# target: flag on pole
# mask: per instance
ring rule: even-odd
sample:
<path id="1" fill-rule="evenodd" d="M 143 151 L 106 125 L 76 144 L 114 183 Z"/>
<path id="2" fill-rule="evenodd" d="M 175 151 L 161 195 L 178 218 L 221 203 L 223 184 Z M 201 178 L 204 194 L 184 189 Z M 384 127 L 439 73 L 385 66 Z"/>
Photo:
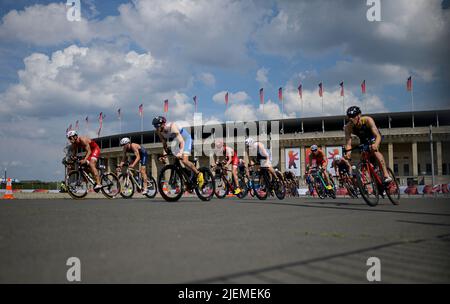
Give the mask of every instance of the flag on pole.
<path id="1" fill-rule="evenodd" d="M 140 104 L 139 107 L 139 114 L 142 118 L 143 114 L 143 104 Z"/>
<path id="2" fill-rule="evenodd" d="M 69 131 L 72 130 L 72 124 L 70 124 L 69 127 Z"/>
<path id="3" fill-rule="evenodd" d="M 87 125 L 89 122 L 88 116 L 86 116 L 85 120 Z"/>
<path id="4" fill-rule="evenodd" d="M 194 96 L 193 99 L 194 100 L 195 112 L 197 112 L 197 96 Z"/>
<path id="5" fill-rule="evenodd" d="M 298 91 L 300 99 L 302 99 L 302 84 L 299 84 L 298 89 Z"/>
<path id="6" fill-rule="evenodd" d="M 407 80 L 407 91 L 412 91 L 412 77 L 410 76 Z"/>
<path id="7" fill-rule="evenodd" d="M 344 97 L 344 82 L 341 82 L 340 85 L 341 89 L 340 94 L 341 97 Z"/>
<path id="8" fill-rule="evenodd" d="M 225 95 L 225 102 L 226 106 L 228 106 L 229 96 L 228 91 Z"/>
<path id="9" fill-rule="evenodd" d="M 259 91 L 260 100 L 260 104 L 264 104 L 264 94 L 263 89 L 262 87 Z"/>
<path id="10" fill-rule="evenodd" d="M 121 109 L 119 108 L 117 112 L 118 114 L 118 119 L 121 120 Z"/>
<path id="11" fill-rule="evenodd" d="M 75 129 L 78 130 L 79 128 L 79 121 L 77 120 L 75 125 Z"/>
<path id="12" fill-rule="evenodd" d="M 167 98 L 164 102 L 164 112 L 167 113 L 168 112 L 168 108 L 169 104 L 168 105 L 168 101 Z"/>
<path id="13" fill-rule="evenodd" d="M 281 86 L 278 91 L 278 98 L 281 103 L 283 100 L 283 90 Z"/>
<path id="14" fill-rule="evenodd" d="M 361 86 L 362 94 L 365 94 L 366 92 L 366 82 L 364 79 L 363 82 L 362 81 Z"/>
<path id="15" fill-rule="evenodd" d="M 323 87 L 322 82 L 318 84 L 319 88 L 319 96 L 322 97 L 323 97 Z"/>
<path id="16" fill-rule="evenodd" d="M 101 113 L 100 111 L 99 118 L 99 124 L 98 137 L 100 137 L 101 130 L 102 128 L 103 120 L 105 116 L 102 111 Z"/>

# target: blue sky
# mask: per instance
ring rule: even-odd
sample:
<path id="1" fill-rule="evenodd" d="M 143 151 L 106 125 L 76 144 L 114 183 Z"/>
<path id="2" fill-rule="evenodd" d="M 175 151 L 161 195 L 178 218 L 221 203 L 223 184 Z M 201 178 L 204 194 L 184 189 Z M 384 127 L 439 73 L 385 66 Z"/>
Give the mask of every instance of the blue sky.
<path id="1" fill-rule="evenodd" d="M 88 115 L 92 124 L 88 135 L 95 136 L 99 111 L 106 114 L 102 136 L 118 133 L 117 108 L 123 109 L 123 131 L 139 131 L 138 104 L 145 103 L 145 129 L 150 129 L 150 117 L 161 114 L 163 100 L 170 99 L 170 118 L 190 122 L 194 109 L 191 97 L 196 95 L 205 120 L 215 121 L 277 118 L 281 116 L 281 107 L 277 99 L 278 87 L 284 87 L 285 117 L 322 116 L 317 84 L 323 80 L 325 91 L 325 115 L 342 114 L 342 100 L 339 94 L 339 83 L 344 80 L 346 105 L 365 105 L 363 112 L 410 111 L 410 95 L 405 89 L 407 76 L 413 75 L 415 108 L 421 110 L 449 108 L 449 18 L 448 1 L 405 0 L 391 1 L 381 0 L 381 22 L 368 22 L 366 1 L 287 1 L 161 0 L 109 1 L 81 0 L 81 22 L 68 22 L 66 1 L 1 1 L 0 47 L 0 138 L 10 144 L 0 146 L 0 165 L 6 166 L 18 178 L 60 179 L 62 172 L 59 162 L 65 142 L 64 133 L 68 125 L 80 120 L 80 133 L 87 133 L 83 120 Z M 306 112 L 300 114 L 300 102 L 296 88 L 300 82 L 302 86 Z M 259 90 L 262 86 L 264 90 L 266 104 L 263 110 L 259 103 Z M 365 78 L 367 85 L 367 94 L 361 95 L 360 84 Z M 230 105 L 226 110 L 223 95 L 230 92 Z"/>

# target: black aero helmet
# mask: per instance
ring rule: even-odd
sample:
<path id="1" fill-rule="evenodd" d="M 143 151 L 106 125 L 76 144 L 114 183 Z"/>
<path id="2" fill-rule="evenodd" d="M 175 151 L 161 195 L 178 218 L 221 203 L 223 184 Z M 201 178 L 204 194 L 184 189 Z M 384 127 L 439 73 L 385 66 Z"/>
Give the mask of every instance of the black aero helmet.
<path id="1" fill-rule="evenodd" d="M 152 125 L 156 128 L 160 127 L 163 123 L 166 123 L 166 118 L 162 116 L 158 116 L 154 118 L 152 122 Z"/>
<path id="2" fill-rule="evenodd" d="M 357 116 L 357 115 L 361 114 L 361 109 L 357 106 L 352 106 L 348 108 L 346 113 L 348 117 L 352 118 Z"/>

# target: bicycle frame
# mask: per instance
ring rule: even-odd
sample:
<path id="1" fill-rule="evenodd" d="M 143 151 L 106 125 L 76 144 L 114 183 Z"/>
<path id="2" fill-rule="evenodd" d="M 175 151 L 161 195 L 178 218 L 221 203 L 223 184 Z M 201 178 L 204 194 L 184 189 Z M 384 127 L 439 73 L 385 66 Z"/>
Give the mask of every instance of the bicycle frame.
<path id="1" fill-rule="evenodd" d="M 375 168 L 371 161 L 370 160 L 370 156 L 371 156 L 369 151 L 367 151 L 365 146 L 363 146 L 362 149 L 361 155 L 361 159 L 360 163 L 368 169 L 371 176 L 375 176 L 375 180 L 378 186 L 382 186 L 383 184 L 383 182 L 380 177 L 379 174 L 376 173 Z M 378 164 L 379 170 L 381 170 L 381 164 Z"/>

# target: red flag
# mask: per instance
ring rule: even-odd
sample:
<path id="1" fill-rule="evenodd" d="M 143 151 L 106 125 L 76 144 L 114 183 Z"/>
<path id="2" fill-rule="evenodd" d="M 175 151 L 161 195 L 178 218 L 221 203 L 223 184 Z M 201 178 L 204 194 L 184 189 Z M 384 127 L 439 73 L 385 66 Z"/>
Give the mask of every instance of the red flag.
<path id="1" fill-rule="evenodd" d="M 264 104 L 264 94 L 263 89 L 262 87 L 259 91 L 260 99 L 260 104 Z"/>
<path id="2" fill-rule="evenodd" d="M 143 114 L 143 104 L 140 104 L 139 107 L 139 114 L 142 118 Z"/>
<path id="3" fill-rule="evenodd" d="M 407 91 L 412 91 L 412 77 L 410 76 L 407 81 Z"/>
<path id="4" fill-rule="evenodd" d="M 365 94 L 366 92 L 366 82 L 364 79 L 361 85 L 362 94 Z"/>
<path id="5" fill-rule="evenodd" d="M 281 103 L 283 101 L 283 97 L 282 88 L 281 86 L 278 91 L 278 98 Z"/>
<path id="6" fill-rule="evenodd" d="M 193 98 L 195 107 L 195 111 L 197 112 L 197 96 L 194 96 Z"/>
<path id="7" fill-rule="evenodd" d="M 168 108 L 169 104 L 168 105 L 168 100 L 165 100 L 164 103 L 164 112 L 167 113 L 168 112 Z"/>
<path id="8" fill-rule="evenodd" d="M 340 84 L 341 88 L 340 95 L 342 98 L 344 95 L 344 82 L 341 82 Z"/>
<path id="9" fill-rule="evenodd" d="M 79 128 L 79 121 L 77 120 L 75 125 L 75 129 L 78 130 Z"/>
<path id="10" fill-rule="evenodd" d="M 298 91 L 300 99 L 302 99 L 302 85 L 301 83 L 298 87 Z"/>
<path id="11" fill-rule="evenodd" d="M 322 97 L 323 97 L 323 87 L 322 83 L 323 82 L 319 83 L 319 96 Z"/>
<path id="12" fill-rule="evenodd" d="M 228 91 L 225 95 L 225 102 L 227 106 L 228 104 L 229 98 Z"/>
<path id="13" fill-rule="evenodd" d="M 118 112 L 118 119 L 121 120 L 121 110 L 119 107 Z"/>

